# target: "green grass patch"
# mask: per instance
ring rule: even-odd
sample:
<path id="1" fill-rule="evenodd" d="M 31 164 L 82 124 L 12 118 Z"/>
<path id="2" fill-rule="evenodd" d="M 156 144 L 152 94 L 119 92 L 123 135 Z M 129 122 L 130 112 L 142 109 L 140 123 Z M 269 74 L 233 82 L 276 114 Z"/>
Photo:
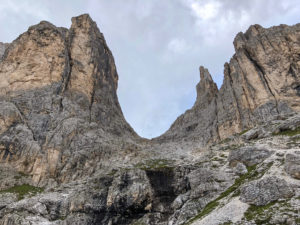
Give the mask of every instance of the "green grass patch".
<path id="1" fill-rule="evenodd" d="M 218 202 L 222 199 L 228 196 L 232 193 L 239 190 L 237 189 L 246 181 L 244 180 L 248 180 L 257 176 L 258 174 L 256 170 L 256 165 L 255 165 L 248 167 L 248 172 L 235 180 L 235 183 L 226 190 L 219 195 L 216 199 L 208 203 L 200 213 L 186 223 L 186 225 L 189 225 L 198 220 L 202 218 L 211 212 L 218 207 L 220 203 Z"/>
<path id="2" fill-rule="evenodd" d="M 23 185 L 16 186 L 0 191 L 0 193 L 12 193 L 17 194 L 18 198 L 18 200 L 20 200 L 22 199 L 27 195 L 33 196 L 44 191 L 44 189 L 42 188 L 32 186 L 27 184 L 23 184 Z"/>
<path id="3" fill-rule="evenodd" d="M 197 220 L 200 219 L 214 210 L 219 204 L 220 203 L 216 200 L 209 202 L 201 212 L 185 224 L 188 225 L 190 225 L 191 224 Z"/>
<path id="4" fill-rule="evenodd" d="M 256 223 L 259 222 L 258 224 L 264 224 L 260 222 L 266 222 L 271 219 L 269 218 L 272 216 L 268 215 L 265 215 L 263 218 L 257 219 L 258 216 L 262 216 L 268 210 L 273 206 L 277 203 L 276 202 L 272 202 L 264 206 L 261 206 L 251 205 L 244 214 L 244 216 L 247 220 L 248 221 L 255 220 Z"/>
<path id="5" fill-rule="evenodd" d="M 273 134 L 274 136 L 279 135 L 290 136 L 294 136 L 300 134 L 300 127 L 299 127 L 294 130 L 290 130 L 292 129 L 285 130 L 278 132 L 274 132 Z"/>
<path id="6" fill-rule="evenodd" d="M 240 136 L 244 134 L 250 130 L 251 129 L 247 129 L 243 130 L 243 131 L 239 133 Z"/>
<path id="7" fill-rule="evenodd" d="M 205 216 L 210 213 L 219 206 L 220 202 L 219 201 L 227 197 L 232 193 L 231 197 L 235 197 L 240 195 L 240 191 L 239 187 L 247 181 L 250 181 L 262 177 L 265 173 L 273 164 L 273 162 L 269 162 L 266 166 L 260 173 L 256 171 L 257 165 L 255 165 L 247 167 L 248 172 L 247 173 L 242 175 L 238 178 L 235 180 L 234 184 L 227 189 L 223 192 L 214 200 L 208 203 L 201 212 L 194 217 L 185 224 L 185 225 L 189 225 Z"/>
<path id="8" fill-rule="evenodd" d="M 259 225 L 262 224 L 268 224 L 271 219 L 273 215 L 277 214 L 278 215 L 286 215 L 290 218 L 294 218 L 297 217 L 298 210 L 292 207 L 288 200 L 283 200 L 281 201 L 275 201 L 263 206 L 261 206 L 251 205 L 244 214 L 244 219 L 245 219 L 250 222 L 250 221 L 254 222 Z"/>
<path id="9" fill-rule="evenodd" d="M 156 170 L 167 169 L 171 170 L 175 167 L 173 165 L 172 167 L 173 161 L 174 160 L 160 159 L 153 159 L 140 163 L 136 164 L 135 167 L 140 169 L 147 170 Z"/>
<path id="10" fill-rule="evenodd" d="M 66 216 L 62 216 L 57 219 L 63 221 L 67 218 Z"/>

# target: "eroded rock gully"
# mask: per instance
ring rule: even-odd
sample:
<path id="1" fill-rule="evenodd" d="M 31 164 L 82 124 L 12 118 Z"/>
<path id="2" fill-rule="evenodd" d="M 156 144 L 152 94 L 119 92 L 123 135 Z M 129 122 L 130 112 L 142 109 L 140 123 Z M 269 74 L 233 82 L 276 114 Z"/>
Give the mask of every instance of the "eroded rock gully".
<path id="1" fill-rule="evenodd" d="M 87 14 L 72 18 L 71 29 L 59 28 L 45 21 L 31 27 L 10 44 L 0 44 L 0 224 L 6 225 L 23 224 L 125 224 L 139 225 L 222 224 L 299 224 L 300 188 L 299 175 L 300 91 L 300 25 L 289 26 L 283 25 L 266 29 L 258 25 L 251 26 L 246 33 L 239 33 L 234 40 L 235 54 L 224 67 L 224 82 L 219 91 L 206 68 L 200 67 L 200 82 L 197 86 L 197 98 L 193 107 L 178 118 L 165 134 L 152 140 L 141 139 L 125 120 L 117 98 L 118 75 L 112 54 L 95 22 Z"/>

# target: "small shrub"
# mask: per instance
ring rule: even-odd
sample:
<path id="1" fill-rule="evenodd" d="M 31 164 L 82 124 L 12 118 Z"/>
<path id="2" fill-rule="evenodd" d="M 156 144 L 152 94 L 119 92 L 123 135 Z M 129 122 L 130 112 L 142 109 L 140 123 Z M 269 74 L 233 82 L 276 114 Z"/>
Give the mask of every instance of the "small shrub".
<path id="1" fill-rule="evenodd" d="M 26 195 L 30 195 L 33 196 L 44 191 L 44 189 L 42 188 L 32 186 L 27 184 L 23 184 L 23 185 L 16 186 L 0 191 L 0 193 L 12 193 L 17 194 L 19 200 L 23 199 Z"/>

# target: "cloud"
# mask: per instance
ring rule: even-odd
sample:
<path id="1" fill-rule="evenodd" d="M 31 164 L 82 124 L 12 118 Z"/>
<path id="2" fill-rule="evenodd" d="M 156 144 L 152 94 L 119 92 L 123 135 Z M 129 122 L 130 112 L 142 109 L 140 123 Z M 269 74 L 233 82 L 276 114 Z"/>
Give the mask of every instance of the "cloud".
<path id="1" fill-rule="evenodd" d="M 189 47 L 185 40 L 183 39 L 177 38 L 172 39 L 169 43 L 168 42 L 167 49 L 170 51 L 174 53 L 182 53 L 186 52 L 189 48 Z"/>
<path id="2" fill-rule="evenodd" d="M 172 122 L 182 113 L 193 105 L 196 97 L 195 87 L 200 78 L 198 68 L 202 64 L 209 69 L 219 87 L 223 79 L 223 64 L 228 61 L 234 52 L 232 42 L 237 32 L 244 31 L 252 24 L 260 24 L 267 27 L 282 23 L 293 24 L 300 22 L 300 4 L 299 0 L 271 0 L 163 0 L 109 0 L 66 0 L 62 1 L 56 0 L 49 1 L 45 0 L 38 1 L 30 0 L 0 0 L 0 41 L 10 42 L 31 25 L 35 24 L 42 20 L 47 20 L 58 26 L 70 27 L 70 17 L 85 13 L 89 13 L 98 25 L 114 55 L 119 75 L 119 82 L 118 95 L 122 109 L 127 120 L 140 135 L 147 137 L 153 137 L 159 135 L 168 129 Z"/>
<path id="3" fill-rule="evenodd" d="M 192 11 L 195 15 L 195 16 L 201 20 L 208 20 L 214 18 L 218 15 L 220 8 L 221 4 L 219 2 L 215 1 L 208 2 L 198 1 L 192 1 L 190 4 Z"/>

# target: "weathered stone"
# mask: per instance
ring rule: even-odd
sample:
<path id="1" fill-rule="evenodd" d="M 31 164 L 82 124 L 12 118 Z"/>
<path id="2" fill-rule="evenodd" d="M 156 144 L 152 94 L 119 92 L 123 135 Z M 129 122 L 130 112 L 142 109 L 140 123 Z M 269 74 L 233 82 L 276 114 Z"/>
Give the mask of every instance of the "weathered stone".
<path id="1" fill-rule="evenodd" d="M 287 154 L 285 160 L 285 168 L 286 172 L 294 178 L 299 179 L 300 179 L 300 152 L 298 151 L 297 150 L 294 154 L 290 153 Z"/>
<path id="2" fill-rule="evenodd" d="M 271 202 L 275 201 L 279 199 L 283 199 L 292 197 L 294 195 L 294 191 L 293 190 L 284 179 L 277 178 L 277 177 L 272 176 L 270 177 L 263 178 L 259 180 L 253 181 L 245 185 L 241 188 L 241 200 L 246 203 L 250 204 L 259 205 L 257 206 L 265 205 Z"/>
<path id="3" fill-rule="evenodd" d="M 235 53 L 230 62 L 225 64 L 224 69 L 224 81 L 219 91 L 217 88 L 207 70 L 202 68 L 200 82 L 197 86 L 197 99 L 192 109 L 188 110 L 176 120 L 168 131 L 159 138 L 159 140 L 170 139 L 180 139 L 182 138 L 196 140 L 204 145 L 218 139 L 224 139 L 234 134 L 253 127 L 259 123 L 272 120 L 274 117 L 300 111 L 300 96 L 299 92 L 300 88 L 299 73 L 300 58 L 298 56 L 300 52 L 299 37 L 300 24 L 291 27 L 284 25 L 265 29 L 258 25 L 253 25 L 244 33 L 239 33 L 234 40 Z"/>
<path id="4" fill-rule="evenodd" d="M 87 14 L 72 19 L 72 25 L 70 29 L 56 27 L 50 23 L 44 21 L 32 27 L 9 45 L 5 45 L 6 50 L 0 65 L 0 159 L 16 163 L 17 167 L 22 171 L 32 174 L 34 182 L 42 184 L 45 177 L 59 178 L 60 182 L 75 179 L 73 165 L 77 165 L 78 173 L 82 173 L 83 166 L 90 174 L 96 170 L 90 165 L 96 163 L 94 159 L 113 150 L 113 144 L 106 148 L 104 143 L 125 136 L 129 139 L 136 139 L 137 135 L 124 119 L 116 94 L 118 77 L 112 55 L 106 44 L 105 40 L 94 22 Z M 97 156 L 87 153 L 94 152 Z M 1 53 L 4 48 L 1 43 Z M 84 149 L 84 154 L 78 153 Z M 78 165 L 79 160 L 83 165 Z M 105 147 L 106 151 L 101 152 Z"/>
<path id="5" fill-rule="evenodd" d="M 227 152 L 222 153 L 215 151 L 229 148 L 225 141 L 220 149 L 216 142 L 230 136 L 229 144 L 239 144 L 247 139 L 270 137 L 264 144 L 271 147 L 276 144 L 281 153 L 287 149 L 282 137 L 271 137 L 272 129 L 277 125 L 278 132 L 299 127 L 297 112 L 299 111 L 299 24 L 291 27 L 283 26 L 264 29 L 257 25 L 251 26 L 245 34 L 239 33 L 234 42 L 236 52 L 229 63 L 225 64 L 223 86 L 218 89 L 207 69 L 200 67 L 200 82 L 197 86 L 197 99 L 192 109 L 179 117 L 165 134 L 153 140 L 139 138 L 124 118 L 116 95 L 118 77 L 112 54 L 96 24 L 87 14 L 72 19 L 71 29 L 59 28 L 45 21 L 31 27 L 11 44 L 0 44 L 0 225 L 29 224 L 49 224 L 56 225 L 117 224 L 182 225 L 208 207 L 220 206 L 208 219 L 215 223 L 214 217 L 242 204 L 236 197 L 234 205 L 227 204 L 230 196 L 238 193 L 236 189 L 243 179 L 235 182 L 236 174 L 250 176 L 266 172 L 264 166 L 257 165 L 257 169 L 247 172 L 247 166 L 261 163 L 272 154 L 271 150 L 252 147 L 241 148 L 228 154 L 230 165 L 238 165 L 233 169 L 228 167 L 225 159 Z M 251 204 L 261 204 L 292 196 L 289 184 L 277 178 L 265 178 L 245 185 L 242 196 Z M 38 195 L 27 193 L 21 201 L 17 192 L 22 191 L 23 183 L 46 188 Z M 297 160 L 287 155 L 285 170 L 295 175 Z M 276 162 L 272 168 L 278 168 L 271 173 L 282 172 L 279 158 L 275 154 Z M 242 136 L 235 134 L 254 126 L 258 126 Z M 220 222 L 227 222 L 228 216 L 220 215 Z M 243 209 L 240 213 L 246 210 L 248 204 L 242 203 Z M 238 222 L 243 215 L 233 215 Z M 277 142 L 272 142 L 272 138 L 278 138 Z M 206 144 L 215 144 L 203 148 Z"/>
<path id="6" fill-rule="evenodd" d="M 0 63 L 2 61 L 2 57 L 4 54 L 6 49 L 8 48 L 9 44 L 7 44 L 0 42 Z"/>
<path id="7" fill-rule="evenodd" d="M 123 172 L 114 179 L 112 185 L 109 189 L 107 199 L 107 205 L 108 209 L 118 213 L 122 212 L 131 208 L 133 212 L 138 213 L 149 211 L 152 209 L 152 205 L 153 193 L 149 179 L 145 171 L 141 170 L 131 170 Z"/>
<path id="8" fill-rule="evenodd" d="M 231 166 L 234 166 L 238 164 L 239 162 L 244 164 L 247 166 L 252 166 L 259 163 L 263 161 L 270 156 L 273 152 L 266 149 L 254 147 L 243 147 L 236 150 L 232 150 L 229 155 L 228 158 L 228 160 Z"/>
<path id="9" fill-rule="evenodd" d="M 242 175 L 247 173 L 248 172 L 247 168 L 244 164 L 239 162 L 239 164 L 238 162 L 235 168 L 235 173 L 238 175 Z"/>

